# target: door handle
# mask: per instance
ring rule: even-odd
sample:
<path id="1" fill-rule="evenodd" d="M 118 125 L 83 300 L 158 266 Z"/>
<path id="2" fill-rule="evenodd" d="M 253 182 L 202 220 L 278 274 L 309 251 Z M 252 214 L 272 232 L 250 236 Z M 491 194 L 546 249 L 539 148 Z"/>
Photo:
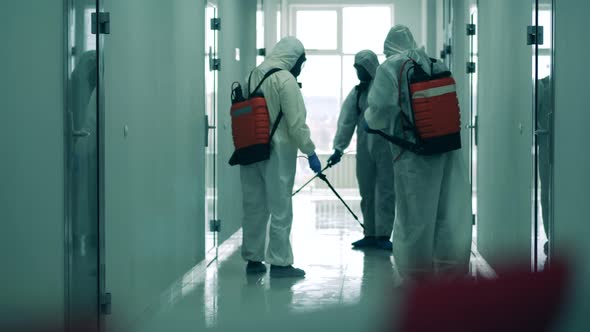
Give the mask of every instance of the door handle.
<path id="1" fill-rule="evenodd" d="M 88 137 L 92 134 L 91 133 L 84 129 L 81 130 L 72 132 L 72 136 L 78 138 L 83 138 Z"/>
<path id="2" fill-rule="evenodd" d="M 535 135 L 540 136 L 544 135 L 548 135 L 550 134 L 549 130 L 543 129 L 539 129 L 534 131 Z"/>
<path id="3" fill-rule="evenodd" d="M 205 147 L 208 147 L 209 145 L 209 130 L 216 129 L 216 126 L 211 126 L 209 123 L 209 119 L 208 115 L 205 115 L 205 119 L 204 123 L 205 127 Z"/>

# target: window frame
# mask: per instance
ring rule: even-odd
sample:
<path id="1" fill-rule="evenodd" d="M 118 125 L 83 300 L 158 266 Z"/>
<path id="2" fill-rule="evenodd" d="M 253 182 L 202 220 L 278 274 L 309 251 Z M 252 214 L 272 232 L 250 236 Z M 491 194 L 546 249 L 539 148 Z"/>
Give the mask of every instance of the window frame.
<path id="1" fill-rule="evenodd" d="M 288 7 L 288 13 L 289 21 L 288 25 L 289 31 L 289 35 L 296 36 L 297 28 L 297 12 L 302 11 L 335 11 L 337 15 L 337 45 L 336 49 L 305 49 L 306 55 L 313 56 L 317 55 L 330 56 L 340 56 L 340 78 L 344 77 L 345 70 L 350 70 L 350 68 L 344 68 L 345 57 L 350 56 L 355 56 L 355 53 L 345 53 L 343 47 L 343 35 L 344 25 L 343 14 L 344 8 L 353 7 L 386 7 L 389 9 L 391 26 L 395 25 L 395 8 L 394 4 L 384 3 L 347 3 L 343 4 L 290 4 Z M 339 104 L 341 105 L 349 91 L 344 91 L 344 86 L 341 81 Z M 373 50 L 380 59 L 385 57 L 382 50 Z"/>

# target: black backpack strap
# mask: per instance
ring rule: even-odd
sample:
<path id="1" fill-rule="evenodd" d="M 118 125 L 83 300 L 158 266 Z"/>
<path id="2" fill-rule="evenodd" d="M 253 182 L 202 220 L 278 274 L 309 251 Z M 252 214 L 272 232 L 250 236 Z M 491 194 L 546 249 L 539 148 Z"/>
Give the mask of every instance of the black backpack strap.
<path id="1" fill-rule="evenodd" d="M 273 68 L 267 72 L 254 90 L 250 95 L 256 95 L 262 84 L 266 79 L 275 73 L 282 70 L 282 69 L 277 68 Z M 248 91 L 250 94 L 250 81 L 252 73 L 252 71 L 250 74 L 248 86 Z"/>
<path id="2" fill-rule="evenodd" d="M 274 124 L 270 134 L 269 142 L 271 141 L 275 133 L 278 128 L 278 126 L 283 116 L 282 107 L 281 109 Z"/>
<path id="3" fill-rule="evenodd" d="M 248 82 L 248 98 L 250 95 L 250 90 L 251 92 L 250 88 L 251 84 L 251 79 L 253 71 L 251 71 L 249 75 Z"/>

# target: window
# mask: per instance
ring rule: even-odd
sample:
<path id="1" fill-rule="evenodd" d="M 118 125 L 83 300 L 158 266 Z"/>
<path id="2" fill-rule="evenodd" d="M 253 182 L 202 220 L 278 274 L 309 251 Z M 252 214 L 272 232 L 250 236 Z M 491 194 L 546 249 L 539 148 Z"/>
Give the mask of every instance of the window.
<path id="1" fill-rule="evenodd" d="M 336 38 L 338 34 L 338 12 L 334 10 L 298 10 L 296 13 L 296 35 L 303 43 L 307 49 L 314 50 L 336 50 L 338 47 L 338 38 Z"/>
<path id="2" fill-rule="evenodd" d="M 382 54 L 384 40 L 393 23 L 393 6 L 383 5 L 290 5 L 288 26 L 290 35 L 294 35 L 301 40 L 306 49 L 307 61 L 299 80 L 302 84 L 302 93 L 306 104 L 308 121 L 316 148 L 316 152 L 324 162 L 332 152 L 332 144 L 336 131 L 341 105 L 349 93 L 359 82 L 353 65 L 355 55 L 359 50 L 368 49 L 376 52 L 382 63 L 386 57 Z M 358 197 L 358 187 L 355 179 L 356 167 L 355 159 L 356 145 L 356 136 L 354 136 L 343 160 L 337 168 L 331 169 L 331 181 L 334 186 L 351 197 Z M 298 169 L 295 182 L 297 189 L 312 176 L 304 159 L 298 161 Z M 309 187 L 328 190 L 321 182 L 314 182 Z"/>
<path id="3" fill-rule="evenodd" d="M 370 49 L 377 53 L 382 53 L 384 40 L 388 32 L 392 25 L 391 18 L 392 14 L 390 8 L 386 7 L 345 7 L 342 12 L 343 16 L 343 52 L 349 54 L 354 54 L 364 49 Z"/>
<path id="4" fill-rule="evenodd" d="M 319 154 L 328 154 L 332 152 L 332 143 L 336 130 L 341 105 L 348 94 L 359 81 L 353 66 L 355 53 L 367 48 L 377 53 L 381 62 L 385 59 L 383 53 L 383 43 L 387 34 L 393 23 L 393 7 L 381 5 L 329 6 L 303 6 L 295 5 L 291 7 L 291 33 L 301 40 L 306 49 L 307 61 L 300 78 L 303 85 L 302 92 L 307 106 L 310 129 Z M 357 138 L 353 138 L 349 151 L 354 152 Z"/>
<path id="5" fill-rule="evenodd" d="M 264 20 L 264 13 L 262 9 L 258 9 L 256 13 L 256 26 L 257 24 L 256 33 L 257 31 L 256 40 L 256 45 L 257 49 L 262 49 L 265 47 L 264 42 L 265 29 Z M 257 54 L 256 60 L 256 64 L 257 66 L 261 64 L 264 60 L 264 56 Z"/>

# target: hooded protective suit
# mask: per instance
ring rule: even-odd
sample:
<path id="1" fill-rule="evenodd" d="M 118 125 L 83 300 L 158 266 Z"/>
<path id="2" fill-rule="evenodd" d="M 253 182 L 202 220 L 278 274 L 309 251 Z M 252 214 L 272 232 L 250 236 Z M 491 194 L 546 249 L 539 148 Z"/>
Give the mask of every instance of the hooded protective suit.
<path id="1" fill-rule="evenodd" d="M 397 214 L 393 234 L 393 251 L 396 263 L 402 275 L 410 278 L 435 273 L 467 273 L 470 254 L 472 227 L 471 218 L 471 198 L 466 167 L 462 159 L 460 150 L 429 156 L 420 156 L 390 144 L 394 154 L 394 170 Z M 416 61 L 430 74 L 430 61 L 423 49 L 418 48 L 411 33 L 407 27 L 398 25 L 391 29 L 385 42 L 385 54 L 389 57 L 378 69 L 369 97 L 369 109 L 365 115 L 368 127 L 383 130 L 391 135 L 413 139 L 411 131 L 404 131 L 401 125 L 400 112 L 411 113 L 406 72 L 400 74 L 403 64 L 410 57 Z M 446 70 L 445 66 L 436 61 L 433 68 L 435 72 Z M 402 95 L 400 104 L 398 88 L 401 84 Z"/>
<path id="2" fill-rule="evenodd" d="M 361 207 L 365 227 L 364 231 L 365 236 L 390 237 L 392 232 L 395 213 L 395 195 L 393 181 L 393 156 L 388 141 L 377 135 L 369 135 L 360 125 L 363 115 L 368 107 L 367 98 L 370 87 L 360 93 L 357 87 L 353 88 L 343 103 L 338 122 L 338 127 L 334 141 L 334 150 L 344 151 L 349 145 L 355 129 L 357 128 L 356 165 L 356 172 L 361 198 Z M 374 78 L 379 63 L 377 55 L 373 51 L 366 50 L 358 53 L 355 57 L 355 66 L 361 66 Z"/>
<path id="3" fill-rule="evenodd" d="M 310 137 L 310 131 L 306 123 L 306 111 L 303 98 L 295 78 L 290 72 L 298 60 L 304 53 L 304 47 L 300 41 L 292 37 L 287 37 L 279 41 L 272 52 L 263 63 L 254 70 L 251 76 L 251 90 L 255 88 L 262 79 L 265 73 L 274 68 L 285 69 L 272 75 L 262 83 L 261 90 L 267 102 L 272 128 L 282 108 L 283 117 L 272 140 L 270 159 L 250 165 L 240 167 L 243 196 L 243 236 L 242 255 L 245 260 L 258 262 L 263 261 L 279 266 L 289 266 L 294 262 L 290 240 L 290 234 L 292 222 L 292 193 L 296 168 L 297 149 L 308 155 L 314 154 L 315 146 Z M 269 243 L 265 258 L 264 252 L 267 226 L 270 217 Z"/>

